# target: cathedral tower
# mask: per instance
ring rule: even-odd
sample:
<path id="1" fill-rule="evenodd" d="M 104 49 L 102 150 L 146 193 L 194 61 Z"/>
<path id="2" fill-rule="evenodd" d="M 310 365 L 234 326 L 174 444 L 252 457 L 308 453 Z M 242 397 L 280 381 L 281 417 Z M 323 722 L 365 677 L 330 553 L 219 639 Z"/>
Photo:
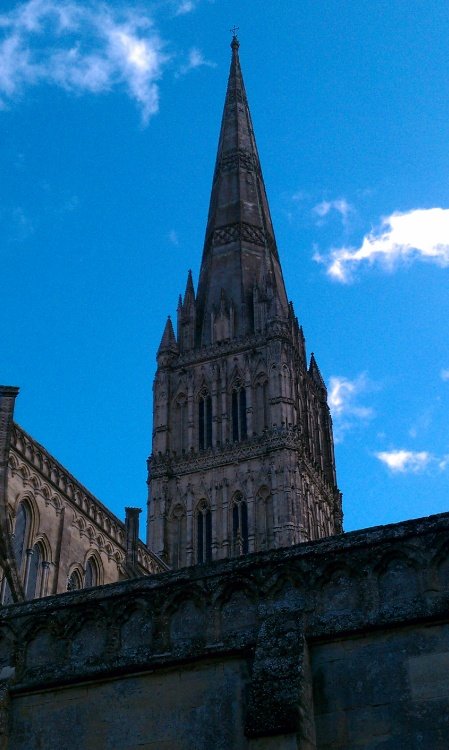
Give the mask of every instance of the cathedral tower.
<path id="1" fill-rule="evenodd" d="M 215 167 L 201 268 L 197 293 L 189 271 L 184 297 L 179 298 L 176 335 L 169 317 L 157 354 L 157 369 L 154 386 L 153 447 L 149 461 L 148 546 L 175 568 L 308 541 L 342 531 L 341 496 L 336 484 L 332 431 L 326 388 L 313 354 L 307 367 L 304 337 L 286 293 L 239 58 L 237 37 L 232 38 L 232 58 Z"/>

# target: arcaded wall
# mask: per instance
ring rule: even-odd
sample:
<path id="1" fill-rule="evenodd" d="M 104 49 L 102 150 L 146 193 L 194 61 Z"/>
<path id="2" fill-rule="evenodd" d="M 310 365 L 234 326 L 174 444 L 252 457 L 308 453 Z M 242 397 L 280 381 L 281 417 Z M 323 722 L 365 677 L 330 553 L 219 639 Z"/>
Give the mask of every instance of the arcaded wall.
<path id="1" fill-rule="evenodd" d="M 448 750 L 449 740 L 449 514 L 355 533 L 295 547 L 107 586 L 3 608 L 0 629 L 0 748 L 19 750 L 75 750 L 81 748 L 176 750 L 357 750 Z"/>

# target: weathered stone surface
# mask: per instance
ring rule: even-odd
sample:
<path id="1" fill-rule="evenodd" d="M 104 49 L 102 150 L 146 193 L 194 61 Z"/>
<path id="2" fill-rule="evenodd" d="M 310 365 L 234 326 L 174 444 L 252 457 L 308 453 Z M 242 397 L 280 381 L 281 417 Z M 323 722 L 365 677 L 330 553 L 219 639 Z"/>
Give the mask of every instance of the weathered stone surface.
<path id="1" fill-rule="evenodd" d="M 4 607 L 0 621 L 0 679 L 3 685 L 0 730 L 10 750 L 105 748 L 191 750 L 221 748 L 228 750 L 367 750 L 448 750 L 449 734 L 449 580 L 439 574 L 449 553 L 449 513 L 425 519 L 362 531 L 281 550 L 241 558 Z M 395 598 L 399 578 L 407 582 L 412 569 L 416 585 Z"/>

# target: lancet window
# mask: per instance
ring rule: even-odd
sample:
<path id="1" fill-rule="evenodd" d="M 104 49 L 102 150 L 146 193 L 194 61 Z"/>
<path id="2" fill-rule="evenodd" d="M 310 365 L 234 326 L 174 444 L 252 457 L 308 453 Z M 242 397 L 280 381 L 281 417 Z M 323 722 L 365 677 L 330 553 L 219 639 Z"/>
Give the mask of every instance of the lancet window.
<path id="1" fill-rule="evenodd" d="M 255 431 L 260 434 L 269 427 L 269 413 L 268 390 L 268 382 L 266 376 L 261 375 L 256 379 L 254 394 L 254 417 Z"/>
<path id="2" fill-rule="evenodd" d="M 197 521 L 197 562 L 200 563 L 209 562 L 212 558 L 212 525 L 211 510 L 205 501 L 199 504 L 196 521 Z"/>
<path id="3" fill-rule="evenodd" d="M 244 440 L 247 438 L 247 426 L 246 403 L 246 391 L 241 381 L 237 380 L 234 385 L 232 391 L 232 438 L 234 442 Z"/>
<path id="4" fill-rule="evenodd" d="M 257 495 L 256 500 L 257 550 L 269 549 L 273 544 L 274 519 L 273 510 L 273 499 L 271 494 L 267 488 L 262 488 Z"/>
<path id="5" fill-rule="evenodd" d="M 31 514 L 28 506 L 25 502 L 21 502 L 17 511 L 16 520 L 13 537 L 13 549 L 18 571 L 20 572 L 23 566 L 23 562 L 25 551 L 30 533 L 31 521 Z"/>
<path id="6" fill-rule="evenodd" d="M 176 414 L 175 437 L 175 444 L 178 451 L 182 454 L 187 448 L 187 431 L 188 427 L 187 404 L 187 399 L 184 394 L 180 394 L 176 400 Z"/>
<path id="7" fill-rule="evenodd" d="M 43 587 L 44 581 L 44 557 L 41 545 L 37 542 L 31 550 L 27 551 L 27 555 L 30 557 L 25 595 L 27 599 L 32 599 L 44 595 Z"/>
<path id="8" fill-rule="evenodd" d="M 99 575 L 97 563 L 93 557 L 88 559 L 86 564 L 84 580 L 84 588 L 90 588 L 99 585 Z"/>
<path id="9" fill-rule="evenodd" d="M 242 494 L 241 493 L 237 493 L 234 498 L 232 513 L 233 513 L 233 546 L 235 555 L 240 555 L 248 553 L 248 519 L 247 504 Z"/>
<path id="10" fill-rule="evenodd" d="M 177 505 L 174 509 L 170 518 L 168 529 L 168 562 L 176 568 L 180 568 L 186 566 L 186 532 L 187 528 L 185 508 L 181 505 Z"/>
<path id="11" fill-rule="evenodd" d="M 199 449 L 202 450 L 212 446 L 212 399 L 206 388 L 200 394 L 198 408 L 199 438 Z"/>

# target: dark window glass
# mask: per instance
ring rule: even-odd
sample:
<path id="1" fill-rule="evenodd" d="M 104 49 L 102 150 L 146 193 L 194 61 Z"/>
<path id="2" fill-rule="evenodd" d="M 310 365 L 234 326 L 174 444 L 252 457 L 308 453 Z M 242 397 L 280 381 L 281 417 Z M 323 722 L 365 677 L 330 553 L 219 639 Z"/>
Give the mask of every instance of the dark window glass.
<path id="1" fill-rule="evenodd" d="M 247 436 L 246 408 L 246 392 L 244 388 L 242 388 L 239 393 L 240 401 L 240 439 L 245 440 Z"/>
<path id="2" fill-rule="evenodd" d="M 212 401 L 209 395 L 206 400 L 206 447 L 212 447 Z"/>
<path id="3" fill-rule="evenodd" d="M 211 512 L 208 508 L 205 515 L 205 531 L 206 553 L 206 561 L 210 561 L 212 558 L 212 525 Z"/>
<path id="4" fill-rule="evenodd" d="M 205 443 L 204 420 L 204 416 L 205 406 L 203 397 L 201 398 L 199 404 L 199 447 L 202 451 L 205 447 Z"/>
<path id="5" fill-rule="evenodd" d="M 36 544 L 32 551 L 29 569 L 27 586 L 25 594 L 27 599 L 32 599 L 38 597 L 40 593 L 40 586 L 42 571 L 42 557 L 40 545 Z"/>
<path id="6" fill-rule="evenodd" d="M 203 535 L 204 531 L 203 526 L 203 513 L 200 511 L 197 516 L 197 559 L 199 563 L 204 562 L 203 551 Z"/>

